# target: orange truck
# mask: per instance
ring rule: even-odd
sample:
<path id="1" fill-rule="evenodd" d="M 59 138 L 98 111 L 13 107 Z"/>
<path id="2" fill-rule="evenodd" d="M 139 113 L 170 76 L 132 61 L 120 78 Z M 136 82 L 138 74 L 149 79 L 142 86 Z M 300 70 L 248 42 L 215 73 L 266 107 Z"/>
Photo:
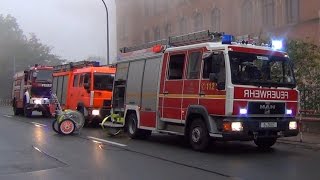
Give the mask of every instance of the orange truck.
<path id="1" fill-rule="evenodd" d="M 106 66 L 100 66 L 99 62 L 91 61 L 79 61 L 81 62 L 67 63 L 69 64 L 59 65 L 54 67 L 52 93 L 56 94 L 57 98 L 61 105 L 62 109 L 68 109 L 77 110 L 83 114 L 86 120 L 86 124 L 97 124 L 102 121 L 104 117 L 110 114 L 112 93 L 113 84 L 115 72 L 115 68 Z"/>

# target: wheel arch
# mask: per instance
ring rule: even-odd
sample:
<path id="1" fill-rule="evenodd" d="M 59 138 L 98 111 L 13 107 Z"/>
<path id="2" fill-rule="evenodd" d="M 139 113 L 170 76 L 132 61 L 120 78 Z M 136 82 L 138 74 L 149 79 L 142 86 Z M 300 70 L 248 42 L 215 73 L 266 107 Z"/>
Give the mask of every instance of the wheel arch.
<path id="1" fill-rule="evenodd" d="M 192 121 L 198 118 L 202 119 L 204 122 L 207 128 L 209 133 L 214 131 L 216 125 L 214 121 L 210 120 L 210 116 L 207 110 L 204 106 L 198 105 L 192 105 L 187 108 L 186 122 L 185 135 L 187 135 L 189 131 Z"/>

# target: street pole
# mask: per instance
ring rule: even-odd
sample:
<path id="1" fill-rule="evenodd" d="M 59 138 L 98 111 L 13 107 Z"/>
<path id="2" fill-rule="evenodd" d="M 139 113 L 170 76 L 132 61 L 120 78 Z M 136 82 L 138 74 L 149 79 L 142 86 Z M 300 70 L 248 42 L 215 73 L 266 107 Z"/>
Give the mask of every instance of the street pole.
<path id="1" fill-rule="evenodd" d="M 105 7 L 106 11 L 107 26 L 107 65 L 109 65 L 109 58 L 110 60 L 109 53 L 109 49 L 110 51 L 109 44 L 109 22 L 108 13 L 108 9 L 106 4 L 104 0 L 102 0 L 103 3 Z"/>

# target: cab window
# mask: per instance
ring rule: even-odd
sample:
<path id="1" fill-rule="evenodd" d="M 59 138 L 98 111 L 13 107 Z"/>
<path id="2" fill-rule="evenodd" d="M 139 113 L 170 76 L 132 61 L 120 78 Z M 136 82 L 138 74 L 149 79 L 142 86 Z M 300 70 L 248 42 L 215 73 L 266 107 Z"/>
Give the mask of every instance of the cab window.
<path id="1" fill-rule="evenodd" d="M 185 54 L 178 54 L 176 55 L 171 55 L 170 57 L 168 73 L 168 79 L 171 80 L 178 80 L 183 78 L 184 66 L 185 58 Z"/>
<path id="2" fill-rule="evenodd" d="M 191 52 L 188 56 L 188 64 L 187 75 L 187 79 L 198 79 L 200 78 L 200 74 L 201 58 L 201 53 L 200 51 L 198 52 Z"/>
<path id="3" fill-rule="evenodd" d="M 73 87 L 78 87 L 79 79 L 79 75 L 76 75 L 74 76 Z"/>

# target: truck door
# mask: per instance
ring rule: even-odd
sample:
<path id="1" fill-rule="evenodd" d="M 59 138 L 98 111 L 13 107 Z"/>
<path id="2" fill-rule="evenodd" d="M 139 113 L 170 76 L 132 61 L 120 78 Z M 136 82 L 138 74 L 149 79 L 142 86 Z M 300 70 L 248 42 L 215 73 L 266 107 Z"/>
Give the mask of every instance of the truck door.
<path id="1" fill-rule="evenodd" d="M 73 82 L 71 86 L 70 85 L 69 101 L 68 103 L 70 108 L 72 109 L 76 109 L 77 107 L 77 100 L 79 99 L 77 99 L 79 95 L 79 82 L 80 76 L 79 74 L 75 74 L 71 76 L 73 76 Z"/>
<path id="2" fill-rule="evenodd" d="M 166 77 L 164 80 L 164 88 L 162 92 L 161 96 L 163 96 L 162 107 L 162 120 L 177 123 L 181 123 L 182 115 L 182 97 L 183 93 L 184 73 L 186 57 L 186 52 L 180 52 L 178 53 L 173 53 L 169 55 L 169 61 L 167 64 Z"/>
<path id="3" fill-rule="evenodd" d="M 200 73 L 202 58 L 202 51 L 203 50 L 199 49 L 198 50 L 194 50 L 188 51 L 188 55 L 186 69 L 186 77 L 183 84 L 184 85 L 183 90 L 182 111 L 182 121 L 185 121 L 186 117 L 187 109 L 189 105 L 198 105 L 199 103 L 199 97 L 200 77 Z"/>
<path id="4" fill-rule="evenodd" d="M 224 55 L 222 51 L 217 51 L 213 52 L 208 52 L 204 53 L 203 58 L 202 73 L 202 77 L 200 85 L 200 93 L 199 91 L 200 96 L 199 103 L 206 108 L 209 114 L 220 115 L 225 115 L 226 92 L 225 89 L 226 76 L 225 65 L 225 60 Z M 216 79 L 216 82 L 210 81 L 210 75 Z"/>

